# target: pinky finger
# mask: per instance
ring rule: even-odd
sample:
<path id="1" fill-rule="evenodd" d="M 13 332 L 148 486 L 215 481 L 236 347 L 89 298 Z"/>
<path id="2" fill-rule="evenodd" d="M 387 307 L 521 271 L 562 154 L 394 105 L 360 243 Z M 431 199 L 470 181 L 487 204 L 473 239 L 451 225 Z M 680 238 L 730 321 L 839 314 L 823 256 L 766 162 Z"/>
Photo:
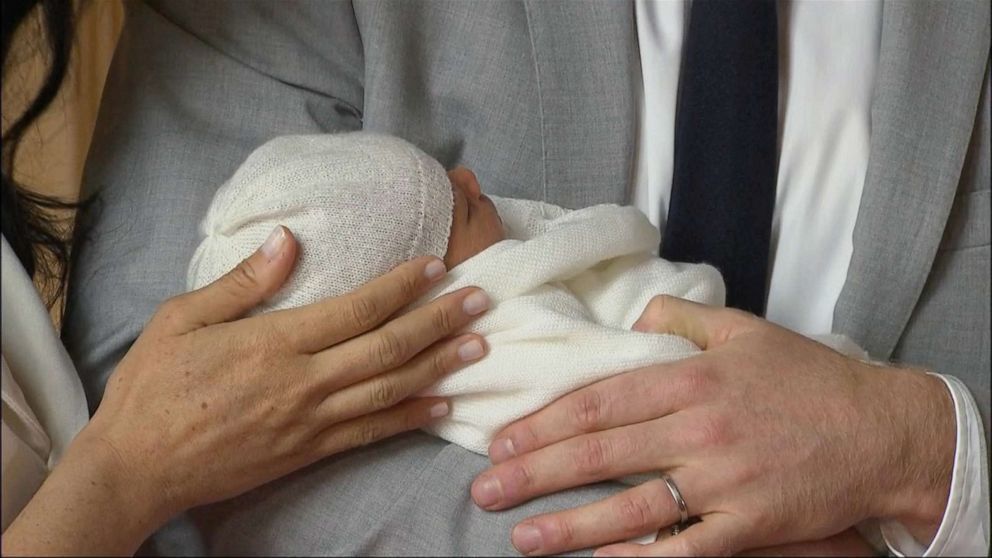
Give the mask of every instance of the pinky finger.
<path id="1" fill-rule="evenodd" d="M 370 444 L 403 432 L 421 428 L 450 413 L 450 403 L 443 398 L 433 398 L 414 398 L 378 412 L 362 416 L 330 426 L 319 433 L 314 440 L 319 459 L 333 455 L 350 449 Z"/>
<path id="2" fill-rule="evenodd" d="M 644 545 L 633 543 L 614 544 L 600 548 L 594 553 L 594 557 L 623 556 L 728 556 L 739 551 L 746 546 L 747 529 L 739 518 L 725 513 L 706 514 L 702 521 L 692 525 L 677 535 L 660 539 L 655 543 Z"/>

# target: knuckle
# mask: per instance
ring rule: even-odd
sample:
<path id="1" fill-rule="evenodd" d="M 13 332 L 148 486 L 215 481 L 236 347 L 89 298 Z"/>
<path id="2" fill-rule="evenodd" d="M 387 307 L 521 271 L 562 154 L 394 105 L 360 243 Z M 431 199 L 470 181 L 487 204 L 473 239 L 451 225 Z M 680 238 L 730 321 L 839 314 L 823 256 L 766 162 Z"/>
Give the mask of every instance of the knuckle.
<path id="1" fill-rule="evenodd" d="M 651 330 L 659 330 L 665 328 L 665 314 L 673 296 L 663 294 L 661 295 L 656 295 L 650 299 L 643 312 L 641 317 Z"/>
<path id="2" fill-rule="evenodd" d="M 397 285 L 402 301 L 406 302 L 414 300 L 419 295 L 419 284 L 418 277 L 412 273 L 405 273 L 399 279 Z"/>
<path id="3" fill-rule="evenodd" d="M 378 379 L 373 381 L 369 394 L 370 406 L 373 410 L 378 410 L 390 407 L 400 400 L 397 387 L 394 383 L 384 379 Z"/>
<path id="4" fill-rule="evenodd" d="M 730 435 L 729 425 L 722 415 L 715 413 L 707 413 L 702 416 L 696 418 L 692 429 L 691 440 L 696 447 L 711 448 L 724 446 L 729 443 Z"/>
<path id="5" fill-rule="evenodd" d="M 727 476 L 735 485 L 740 486 L 752 485 L 757 480 L 761 479 L 767 475 L 767 469 L 765 464 L 760 461 L 754 460 L 739 460 L 734 465 Z"/>
<path id="6" fill-rule="evenodd" d="M 734 308 L 720 308 L 721 315 L 722 329 L 728 333 L 744 331 L 752 331 L 756 329 L 761 329 L 761 324 L 768 324 L 764 319 L 751 312 Z"/>
<path id="7" fill-rule="evenodd" d="M 503 437 L 507 438 L 513 441 L 514 447 L 518 455 L 525 453 L 528 451 L 541 447 L 543 439 L 531 421 L 525 420 L 508 427 L 504 432 Z"/>
<path id="8" fill-rule="evenodd" d="M 620 520 L 624 530 L 629 533 L 641 532 L 658 526 L 654 525 L 655 511 L 649 498 L 642 494 L 629 494 L 621 499 L 618 504 L 615 513 Z"/>
<path id="9" fill-rule="evenodd" d="M 182 296 L 177 296 L 166 300 L 159 305 L 156 314 L 162 315 L 166 315 L 180 313 L 183 311 L 186 305 L 185 298 Z"/>
<path id="10" fill-rule="evenodd" d="M 416 429 L 425 426 L 429 420 L 425 414 L 421 412 L 417 412 L 414 408 L 407 408 L 402 416 L 402 431 L 407 431 Z"/>
<path id="11" fill-rule="evenodd" d="M 161 303 L 157 309 L 154 316 L 158 320 L 167 323 L 171 323 L 182 318 L 188 311 L 188 303 L 185 297 L 179 296 L 168 299 Z"/>
<path id="12" fill-rule="evenodd" d="M 432 311 L 431 320 L 432 326 L 435 332 L 444 333 L 453 330 L 453 322 L 449 313 L 443 308 L 436 308 Z"/>
<path id="13" fill-rule="evenodd" d="M 319 432 L 312 438 L 310 443 L 304 445 L 312 450 L 314 452 L 308 455 L 311 459 L 316 460 L 339 453 L 350 448 L 355 447 L 355 439 L 349 430 L 343 430 L 339 429 L 328 432 Z"/>
<path id="14" fill-rule="evenodd" d="M 356 428 L 353 435 L 353 446 L 358 447 L 368 445 L 377 441 L 383 436 L 384 430 L 382 426 L 379 422 L 372 420 L 367 420 L 361 422 Z"/>
<path id="15" fill-rule="evenodd" d="M 776 502 L 771 506 L 756 506 L 749 510 L 748 515 L 741 519 L 750 527 L 756 529 L 761 528 L 766 529 L 770 526 L 777 526 L 781 525 L 780 517 L 788 517 L 789 513 L 780 503 Z"/>
<path id="16" fill-rule="evenodd" d="M 286 434 L 277 438 L 272 442 L 272 446 L 276 451 L 280 455 L 298 458 L 302 458 L 310 454 L 313 449 L 309 443 L 312 438 L 309 434 L 308 430 L 300 427 L 298 423 L 294 421 L 288 421 L 283 429 Z"/>
<path id="17" fill-rule="evenodd" d="M 661 294 L 653 297 L 649 302 L 649 308 L 657 315 L 662 313 L 670 302 L 673 297 L 671 295 Z"/>
<path id="18" fill-rule="evenodd" d="M 577 448 L 573 455 L 573 459 L 576 470 L 587 477 L 598 477 L 605 473 L 609 467 L 611 461 L 612 453 L 611 443 L 606 437 L 590 436 L 578 444 Z"/>
<path id="19" fill-rule="evenodd" d="M 728 341 L 737 333 L 747 331 L 752 331 L 759 327 L 762 322 L 761 318 L 752 313 L 737 309 L 729 308 L 731 309 L 723 309 L 724 314 L 724 318 L 716 328 L 713 337 L 715 341 L 721 344 Z"/>
<path id="20" fill-rule="evenodd" d="M 534 475 L 529 463 L 524 462 L 514 466 L 509 475 L 513 486 L 515 486 L 520 493 L 527 493 L 534 485 Z"/>
<path id="21" fill-rule="evenodd" d="M 379 305 L 373 297 L 360 294 L 355 294 L 348 297 L 347 312 L 349 320 L 360 328 L 364 330 L 372 328 L 379 322 L 380 316 L 380 312 Z"/>
<path id="22" fill-rule="evenodd" d="M 430 358 L 431 377 L 435 378 L 439 378 L 445 375 L 448 369 L 448 357 L 443 351 L 435 351 Z"/>
<path id="23" fill-rule="evenodd" d="M 228 275 L 228 284 L 236 290 L 247 291 L 256 290 L 259 284 L 258 273 L 253 264 L 247 259 L 240 262 Z"/>
<path id="24" fill-rule="evenodd" d="M 250 337 L 251 343 L 247 345 L 252 348 L 247 355 L 262 362 L 270 355 L 284 355 L 291 342 L 291 336 L 289 332 L 275 321 L 268 319 L 265 315 L 249 319 L 252 327 L 245 335 Z"/>
<path id="25" fill-rule="evenodd" d="M 605 420 L 607 403 L 606 399 L 598 390 L 592 389 L 587 389 L 578 393 L 574 404 L 571 409 L 572 419 L 578 428 L 583 432 L 591 432 L 600 430 Z"/>
<path id="26" fill-rule="evenodd" d="M 575 527 L 571 522 L 566 519 L 557 517 L 553 517 L 550 522 L 551 524 L 551 531 L 558 546 L 565 549 L 572 548 L 577 539 Z"/>
<path id="27" fill-rule="evenodd" d="M 723 308 L 722 310 L 727 318 L 731 321 L 735 321 L 739 323 L 748 323 L 760 319 L 754 314 L 747 311 L 735 308 Z"/>
<path id="28" fill-rule="evenodd" d="M 404 362 L 407 350 L 406 341 L 401 337 L 395 333 L 386 329 L 382 329 L 375 337 L 373 341 L 370 345 L 370 359 L 373 364 L 383 369 L 389 369 L 394 368 Z"/>
<path id="29" fill-rule="evenodd" d="M 682 374 L 678 377 L 677 386 L 678 391 L 686 401 L 699 401 L 705 397 L 712 388 L 715 382 L 713 372 L 699 359 L 691 359 L 685 362 L 685 366 Z"/>

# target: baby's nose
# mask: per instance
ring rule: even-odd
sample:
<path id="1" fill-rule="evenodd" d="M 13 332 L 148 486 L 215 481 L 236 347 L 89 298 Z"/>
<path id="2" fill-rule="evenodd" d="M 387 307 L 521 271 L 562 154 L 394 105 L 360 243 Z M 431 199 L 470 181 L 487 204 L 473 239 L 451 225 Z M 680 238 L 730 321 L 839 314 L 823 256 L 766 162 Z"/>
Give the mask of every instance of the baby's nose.
<path id="1" fill-rule="evenodd" d="M 462 175 L 463 181 L 466 193 L 474 199 L 479 199 L 482 195 L 481 186 L 474 172 L 464 167 Z"/>
<path id="2" fill-rule="evenodd" d="M 481 187 L 473 172 L 469 171 L 468 176 L 466 183 L 466 189 L 469 195 L 476 199 L 480 198 L 482 194 Z"/>
<path id="3" fill-rule="evenodd" d="M 449 176 L 453 184 L 460 188 L 466 196 L 478 200 L 482 195 L 481 187 L 474 172 L 463 166 L 459 166 L 449 172 Z"/>

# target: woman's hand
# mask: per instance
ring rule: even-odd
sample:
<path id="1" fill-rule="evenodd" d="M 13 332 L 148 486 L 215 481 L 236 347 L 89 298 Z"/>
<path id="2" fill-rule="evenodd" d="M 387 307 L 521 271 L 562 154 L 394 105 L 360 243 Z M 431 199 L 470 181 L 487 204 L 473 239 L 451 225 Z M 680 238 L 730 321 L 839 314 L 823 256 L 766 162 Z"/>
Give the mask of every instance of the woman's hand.
<path id="1" fill-rule="evenodd" d="M 678 334 L 693 340 L 704 352 L 686 360 L 631 371 L 571 393 L 501 431 L 489 449 L 495 466 L 478 476 L 472 487 L 473 500 L 484 509 L 502 510 L 546 493 L 632 474 L 664 471 L 680 490 L 690 514 L 702 520 L 652 545 L 619 544 L 599 549 L 596 555 L 724 555 L 753 549 L 828 538 L 869 517 L 901 520 L 925 543 L 938 528 L 948 494 L 955 440 L 954 404 L 940 379 L 920 372 L 865 364 L 846 357 L 808 339 L 742 312 L 705 306 L 669 297 L 656 298 L 634 329 Z M 526 554 L 549 554 L 626 540 L 677 524 L 681 515 L 665 483 L 661 479 L 649 481 L 604 500 L 583 507 L 533 517 L 516 526 L 511 535 L 516 548 Z"/>
<path id="2" fill-rule="evenodd" d="M 484 340 L 473 334 L 446 339 L 487 309 L 488 299 L 480 289 L 465 288 L 400 316 L 392 317 L 445 275 L 444 265 L 435 258 L 420 258 L 407 263 L 350 294 L 299 308 L 238 319 L 279 289 L 292 270 L 297 250 L 294 238 L 280 227 L 260 250 L 214 284 L 164 302 L 113 373 L 98 411 L 67 452 L 66 458 L 46 484 L 105 483 L 132 516 L 128 525 L 110 525 L 111 530 L 135 531 L 124 544 L 102 546 L 91 540 L 32 549 L 39 553 L 133 551 L 146 535 L 174 514 L 191 507 L 230 498 L 335 453 L 422 426 L 448 413 L 447 402 L 439 398 L 409 398 L 445 375 L 486 354 Z M 35 496 L 51 495 L 47 512 L 33 500 L 4 536 L 5 550 L 12 530 L 21 525 L 48 521 L 44 515 L 63 504 L 47 485 Z M 50 531 L 66 527 L 62 521 L 45 532 L 49 543 L 61 540 Z M 101 514 L 81 503 L 75 507 L 80 513 Z"/>

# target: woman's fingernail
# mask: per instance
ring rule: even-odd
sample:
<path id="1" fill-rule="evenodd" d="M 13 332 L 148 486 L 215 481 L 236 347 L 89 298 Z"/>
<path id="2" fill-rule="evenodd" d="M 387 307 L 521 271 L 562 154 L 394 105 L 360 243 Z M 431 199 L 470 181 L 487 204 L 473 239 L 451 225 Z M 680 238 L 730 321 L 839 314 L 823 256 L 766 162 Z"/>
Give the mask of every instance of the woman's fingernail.
<path id="1" fill-rule="evenodd" d="M 489 297 L 482 291 L 475 291 L 463 300 L 463 310 L 467 315 L 474 316 L 481 313 L 489 307 Z"/>
<path id="2" fill-rule="evenodd" d="M 261 251 L 266 257 L 270 261 L 276 257 L 279 254 L 286 239 L 285 229 L 281 226 L 277 226 L 270 234 L 261 247 Z"/>
<path id="3" fill-rule="evenodd" d="M 599 549 L 594 552 L 593 556 L 597 558 L 604 557 L 622 556 L 622 554 L 618 553 L 614 550 L 613 550 L 608 547 L 604 547 Z"/>
<path id="4" fill-rule="evenodd" d="M 464 362 L 474 361 L 482 356 L 484 352 L 484 349 L 481 343 L 476 339 L 471 339 L 471 340 L 459 346 L 457 352 L 460 359 Z"/>
<path id="5" fill-rule="evenodd" d="M 443 262 L 439 260 L 434 260 L 425 266 L 424 274 L 427 279 L 433 282 L 444 276 L 446 272 L 446 268 Z"/>
<path id="6" fill-rule="evenodd" d="M 542 544 L 542 535 L 539 529 L 531 525 L 520 524 L 513 529 L 511 536 L 512 541 L 517 550 L 523 554 L 529 554 L 539 550 Z"/>
<path id="7" fill-rule="evenodd" d="M 449 411 L 449 406 L 447 402 L 441 402 L 432 406 L 429 411 L 432 418 L 439 418 L 447 415 Z"/>
<path id="8" fill-rule="evenodd" d="M 502 490 L 501 485 L 498 480 L 485 476 L 482 481 L 476 483 L 472 490 L 472 494 L 477 505 L 483 508 L 488 508 L 498 503 L 502 496 Z"/>
<path id="9" fill-rule="evenodd" d="M 512 440 L 506 438 L 502 438 L 496 440 L 491 444 L 489 454 L 491 461 L 496 464 L 516 456 L 516 454 Z"/>

